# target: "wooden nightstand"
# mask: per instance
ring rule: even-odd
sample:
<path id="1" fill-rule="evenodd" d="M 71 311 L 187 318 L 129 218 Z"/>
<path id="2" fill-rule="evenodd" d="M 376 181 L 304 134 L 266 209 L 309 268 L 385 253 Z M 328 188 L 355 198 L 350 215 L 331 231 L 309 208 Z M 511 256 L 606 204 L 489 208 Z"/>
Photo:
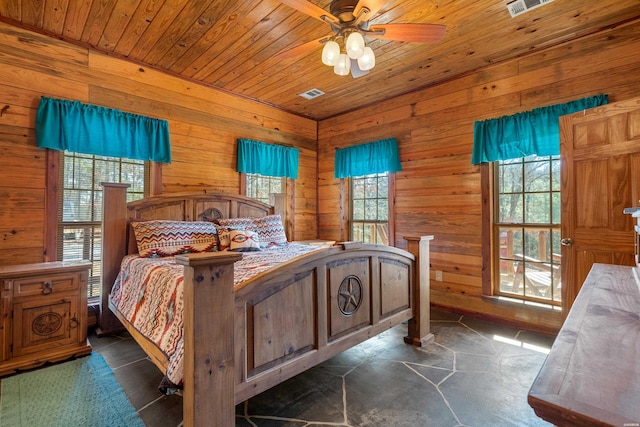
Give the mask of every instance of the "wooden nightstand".
<path id="1" fill-rule="evenodd" d="M 87 340 L 87 284 L 88 270 L 92 264 L 88 261 L 64 261 L 5 266 L 0 266 L 0 376 L 12 373 L 20 369 L 34 368 L 48 362 L 54 362 L 91 353 L 91 347 Z"/>

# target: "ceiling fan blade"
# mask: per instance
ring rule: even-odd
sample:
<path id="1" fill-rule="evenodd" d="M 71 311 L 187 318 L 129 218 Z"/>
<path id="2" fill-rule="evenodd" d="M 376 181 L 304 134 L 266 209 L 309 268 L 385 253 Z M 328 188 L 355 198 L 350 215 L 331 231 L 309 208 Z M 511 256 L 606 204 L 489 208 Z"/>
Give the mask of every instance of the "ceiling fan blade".
<path id="1" fill-rule="evenodd" d="M 282 51 L 275 55 L 274 59 L 281 60 L 285 60 L 301 56 L 321 46 L 321 45 L 328 37 L 325 36 L 308 42 L 290 49 Z"/>
<path id="2" fill-rule="evenodd" d="M 372 18 L 387 2 L 387 0 L 360 0 L 356 5 L 352 14 L 357 17 L 361 11 L 362 8 L 366 8 L 368 11 L 365 16 L 362 17 L 361 21 L 366 21 Z"/>
<path id="3" fill-rule="evenodd" d="M 440 41 L 444 35 L 446 30 L 446 26 L 434 24 L 424 24 L 414 23 L 412 24 L 388 24 L 372 25 L 369 31 L 375 32 L 376 31 L 384 30 L 384 34 L 380 35 L 374 34 L 366 34 L 369 36 L 382 39 L 399 41 L 431 43 Z"/>
<path id="4" fill-rule="evenodd" d="M 335 22 L 339 22 L 338 18 L 337 18 L 327 11 L 312 3 L 306 0 L 278 0 L 282 3 L 307 15 L 322 21 L 325 22 L 325 20 L 321 17 L 325 16 Z"/>

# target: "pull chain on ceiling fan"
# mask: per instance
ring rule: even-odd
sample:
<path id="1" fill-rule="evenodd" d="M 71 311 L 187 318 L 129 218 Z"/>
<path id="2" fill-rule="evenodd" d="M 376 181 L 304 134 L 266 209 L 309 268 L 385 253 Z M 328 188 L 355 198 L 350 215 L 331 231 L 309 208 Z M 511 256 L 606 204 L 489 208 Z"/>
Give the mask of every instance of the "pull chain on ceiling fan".
<path id="1" fill-rule="evenodd" d="M 387 0 L 332 0 L 329 12 L 306 0 L 280 0 L 280 2 L 314 18 L 329 24 L 334 34 L 307 43 L 277 55 L 281 58 L 290 58 L 316 47 L 318 43 L 325 44 L 322 53 L 322 63 L 334 67 L 334 72 L 339 75 L 346 75 L 351 73 L 354 78 L 368 73 L 375 65 L 375 55 L 372 49 L 365 44 L 364 37 L 369 37 L 390 40 L 409 42 L 431 43 L 440 41 L 444 35 L 446 29 L 445 25 L 415 23 L 401 24 L 375 24 L 368 21 L 383 7 Z"/>

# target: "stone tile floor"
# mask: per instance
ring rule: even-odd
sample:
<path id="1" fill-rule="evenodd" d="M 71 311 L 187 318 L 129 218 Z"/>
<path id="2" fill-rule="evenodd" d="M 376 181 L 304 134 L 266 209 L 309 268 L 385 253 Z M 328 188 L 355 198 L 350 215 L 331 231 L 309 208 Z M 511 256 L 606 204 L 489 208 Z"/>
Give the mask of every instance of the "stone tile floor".
<path id="1" fill-rule="evenodd" d="M 325 426 L 359 427 L 364 426 L 426 426 L 445 427 L 468 426 L 546 426 L 550 425 L 537 417 L 527 403 L 527 393 L 540 368 L 553 341 L 552 337 L 463 316 L 435 311 L 432 315 L 432 330 L 436 339 L 424 348 L 416 348 L 403 342 L 406 326 L 400 325 L 309 370 L 237 406 L 236 426 L 282 427 Z M 123 389 L 147 426 L 181 426 L 182 397 L 176 395 L 165 396 L 156 391 L 162 375 L 130 337 L 124 334 L 116 337 L 90 338 L 95 352 L 101 353 L 112 368 Z"/>

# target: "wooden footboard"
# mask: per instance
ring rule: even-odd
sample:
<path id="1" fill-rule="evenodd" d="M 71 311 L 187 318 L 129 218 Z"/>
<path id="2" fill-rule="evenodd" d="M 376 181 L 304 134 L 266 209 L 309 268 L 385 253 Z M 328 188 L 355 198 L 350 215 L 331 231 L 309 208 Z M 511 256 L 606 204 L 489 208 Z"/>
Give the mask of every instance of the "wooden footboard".
<path id="1" fill-rule="evenodd" d="M 348 242 L 309 253 L 258 275 L 234 291 L 233 280 L 233 263 L 243 255 L 233 252 L 180 255 L 174 259 L 185 266 L 184 293 L 184 329 L 185 351 L 184 378 L 184 426 L 229 426 L 235 424 L 235 405 L 306 370 L 367 339 L 405 321 L 409 321 L 407 343 L 422 345 L 432 338 L 429 328 L 429 243 L 432 237 L 407 238 L 408 251 L 392 247 Z M 105 188 L 105 201 L 110 199 L 109 191 Z M 130 329 L 139 342 L 145 341 Z M 120 223 L 111 219 L 104 223 Z M 156 354 L 151 358 L 162 358 Z"/>
<path id="2" fill-rule="evenodd" d="M 428 329 L 428 298 L 425 302 L 414 258 L 428 253 L 429 238 L 418 239 L 420 252 L 414 255 L 398 249 L 373 245 L 346 244 L 318 251 L 305 256 L 303 262 L 296 261 L 258 277 L 233 293 L 233 270 L 232 257 L 223 261 L 232 262 L 224 267 L 219 256 L 195 254 L 175 257 L 185 268 L 185 313 L 190 312 L 190 322 L 185 321 L 185 353 L 189 354 L 185 361 L 185 425 L 234 425 L 235 405 L 308 369 L 406 320 L 411 320 L 407 342 L 423 344 L 433 338 Z M 213 332 L 208 325 L 225 325 Z"/>

